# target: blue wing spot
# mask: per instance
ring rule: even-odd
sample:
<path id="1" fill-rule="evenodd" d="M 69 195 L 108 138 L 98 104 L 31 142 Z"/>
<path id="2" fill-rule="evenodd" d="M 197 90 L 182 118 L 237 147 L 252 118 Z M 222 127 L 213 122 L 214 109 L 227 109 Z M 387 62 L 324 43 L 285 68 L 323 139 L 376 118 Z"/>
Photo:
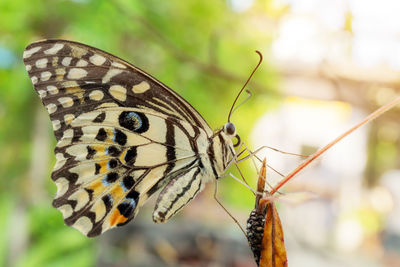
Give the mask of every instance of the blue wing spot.
<path id="1" fill-rule="evenodd" d="M 128 118 L 136 122 L 135 124 L 135 128 L 138 129 L 142 127 L 142 121 L 138 114 L 134 112 L 129 112 L 127 116 L 127 118 Z"/>
<path id="2" fill-rule="evenodd" d="M 110 156 L 115 157 L 119 156 L 121 153 L 121 151 L 115 146 L 109 146 L 111 147 L 107 147 L 106 151 L 106 155 Z"/>
<path id="3" fill-rule="evenodd" d="M 101 181 L 104 186 L 108 186 L 111 184 L 107 181 L 107 177 L 106 177 L 101 180 Z"/>
<path id="4" fill-rule="evenodd" d="M 139 193 L 136 191 L 133 190 L 127 194 L 126 198 L 129 199 L 133 199 L 137 202 L 139 197 Z"/>
<path id="5" fill-rule="evenodd" d="M 134 199 L 127 199 L 123 202 L 121 203 L 129 204 L 132 208 L 133 210 L 136 206 L 136 203 Z"/>
<path id="6" fill-rule="evenodd" d="M 109 173 L 102 179 L 102 181 L 103 185 L 108 186 L 113 183 L 118 179 L 119 175 L 117 173 L 113 172 Z"/>
<path id="7" fill-rule="evenodd" d="M 142 113 L 138 112 L 126 111 L 122 111 L 119 117 L 119 124 L 123 127 L 127 129 L 138 133 L 142 133 L 148 130 L 149 126 L 148 118 Z"/>
<path id="8" fill-rule="evenodd" d="M 127 218 L 128 218 L 132 215 L 134 211 L 136 206 L 136 202 L 133 199 L 129 200 L 128 199 L 126 200 L 117 206 L 118 210 L 119 210 L 120 214 Z"/>
<path id="9" fill-rule="evenodd" d="M 122 188 L 124 193 L 125 192 L 128 190 L 125 186 L 123 180 L 120 181 L 120 185 Z"/>

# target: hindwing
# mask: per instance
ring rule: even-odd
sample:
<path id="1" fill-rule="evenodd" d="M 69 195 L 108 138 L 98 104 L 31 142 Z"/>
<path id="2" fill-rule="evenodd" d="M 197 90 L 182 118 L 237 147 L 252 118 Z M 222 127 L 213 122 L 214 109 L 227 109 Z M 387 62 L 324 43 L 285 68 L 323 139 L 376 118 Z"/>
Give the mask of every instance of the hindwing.
<path id="1" fill-rule="evenodd" d="M 24 52 L 24 62 L 31 80 L 50 116 L 56 138 L 58 142 L 55 151 L 57 161 L 51 176 L 58 188 L 53 205 L 62 212 L 65 222 L 89 236 L 95 236 L 113 227 L 123 225 L 133 218 L 139 208 L 153 193 L 172 179 L 194 168 L 199 159 L 198 140 L 207 140 L 213 133 L 209 126 L 197 111 L 179 95 L 154 78 L 130 64 L 112 55 L 98 49 L 75 42 L 60 40 L 44 40 L 29 45 Z"/>

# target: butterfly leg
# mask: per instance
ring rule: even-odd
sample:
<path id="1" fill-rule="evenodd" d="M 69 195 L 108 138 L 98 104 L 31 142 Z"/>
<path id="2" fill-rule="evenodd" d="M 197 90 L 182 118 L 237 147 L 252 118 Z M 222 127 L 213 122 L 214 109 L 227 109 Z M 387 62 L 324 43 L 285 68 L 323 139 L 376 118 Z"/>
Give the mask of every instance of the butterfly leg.
<path id="1" fill-rule="evenodd" d="M 245 149 L 241 151 L 237 154 L 237 157 L 241 156 L 245 151 L 249 152 L 249 155 L 248 155 L 243 158 L 238 160 L 238 162 L 244 161 L 250 157 L 254 157 L 261 162 L 263 161 L 256 155 L 256 154 L 265 149 L 269 149 L 280 153 L 289 155 L 298 156 L 303 158 L 307 158 L 309 156 L 307 155 L 306 155 L 294 153 L 282 151 L 278 149 L 268 146 L 262 146 L 255 150 L 256 151 L 251 151 L 243 141 L 242 143 L 245 147 Z"/>
<path id="2" fill-rule="evenodd" d="M 215 180 L 215 187 L 214 194 L 214 198 L 216 201 L 221 207 L 232 219 L 238 226 L 241 230 L 247 239 L 247 236 L 244 230 L 238 221 L 225 207 L 219 200 L 217 197 L 218 185 L 218 180 Z"/>
<path id="3" fill-rule="evenodd" d="M 271 147 L 267 146 L 263 146 L 254 151 L 251 151 L 244 142 L 242 142 L 245 147 L 245 149 L 241 151 L 237 154 L 236 161 L 236 163 L 239 163 L 244 161 L 250 158 L 254 158 L 258 160 L 259 162 L 263 162 L 262 161 L 256 154 L 263 150 L 264 149 L 271 149 Z M 269 165 L 267 163 L 267 167 L 269 168 L 279 175 L 283 177 L 285 177 L 285 175 L 281 173 L 280 172 Z M 285 152 L 282 152 L 282 153 L 300 156 L 304 157 L 308 157 L 303 155 Z M 247 155 L 242 158 L 238 159 L 245 151 L 246 153 L 246 150 L 249 154 Z"/>
<path id="4" fill-rule="evenodd" d="M 241 142 L 239 146 L 236 151 L 232 151 L 231 149 L 231 155 L 233 155 L 232 159 L 229 161 L 225 169 L 224 173 L 228 170 L 231 165 L 234 164 L 238 171 L 242 179 L 246 186 L 246 187 L 250 187 L 248 183 L 244 177 L 237 163 L 238 163 L 238 154 L 239 156 L 246 151 L 247 147 L 244 148 L 243 151 L 241 151 L 243 146 L 245 146 L 244 142 Z"/>
<path id="5" fill-rule="evenodd" d="M 253 156 L 250 157 L 252 161 L 253 165 L 253 166 L 255 169 L 258 175 L 259 173 L 259 169 L 254 159 L 255 157 L 259 160 L 260 160 L 248 147 L 245 142 L 242 142 L 241 145 L 244 146 L 244 150 L 239 153 L 240 154 L 236 154 L 236 161 L 237 163 L 242 162 L 237 158 L 241 155 L 238 155 L 241 154 L 245 152 L 246 151 L 248 151 L 250 155 L 254 154 L 254 158 Z"/>
<path id="6" fill-rule="evenodd" d="M 258 175 L 259 175 L 259 171 L 254 160 L 254 158 L 255 158 L 261 162 L 263 161 L 255 154 L 261 151 L 263 149 L 267 148 L 271 149 L 268 146 L 262 147 L 253 152 L 248 147 L 245 142 L 242 142 L 238 150 L 239 152 L 238 152 L 233 160 L 233 162 L 238 169 L 238 170 L 241 175 L 243 180 L 244 180 L 244 178 L 237 164 L 248 159 L 252 159 L 253 166 L 254 166 Z M 268 168 L 269 168 L 278 174 L 283 177 L 285 177 L 284 175 L 269 165 L 267 163 Z M 242 154 L 246 152 L 246 151 L 250 154 L 240 159 L 238 159 Z M 267 183 L 270 188 L 272 188 L 272 186 L 268 183 Z M 242 151 L 241 149 L 243 145 L 244 149 Z M 248 183 L 245 180 L 246 184 Z"/>
<path id="7" fill-rule="evenodd" d="M 167 184 L 158 197 L 155 208 L 153 214 L 153 221 L 157 223 L 161 223 L 166 221 L 176 213 L 179 211 L 191 200 L 204 188 L 204 184 L 202 180 L 202 174 L 200 168 L 192 168 L 175 177 Z"/>

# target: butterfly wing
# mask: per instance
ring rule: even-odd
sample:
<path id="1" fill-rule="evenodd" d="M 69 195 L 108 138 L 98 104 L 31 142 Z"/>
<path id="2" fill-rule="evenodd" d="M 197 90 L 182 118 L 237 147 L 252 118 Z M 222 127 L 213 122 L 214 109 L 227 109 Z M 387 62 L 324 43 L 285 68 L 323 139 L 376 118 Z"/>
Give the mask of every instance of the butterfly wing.
<path id="1" fill-rule="evenodd" d="M 139 207 L 157 190 L 186 169 L 192 168 L 198 159 L 197 140 L 205 140 L 212 135 L 212 130 L 198 112 L 188 103 L 176 93 L 146 73 L 130 64 L 112 55 L 98 49 L 75 42 L 60 40 L 44 40 L 29 45 L 24 52 L 24 62 L 31 80 L 50 116 L 57 141 L 55 152 L 57 161 L 51 176 L 57 186 L 57 194 L 52 204 L 62 212 L 65 222 L 89 236 L 96 236 L 113 227 L 124 225 L 134 217 Z"/>

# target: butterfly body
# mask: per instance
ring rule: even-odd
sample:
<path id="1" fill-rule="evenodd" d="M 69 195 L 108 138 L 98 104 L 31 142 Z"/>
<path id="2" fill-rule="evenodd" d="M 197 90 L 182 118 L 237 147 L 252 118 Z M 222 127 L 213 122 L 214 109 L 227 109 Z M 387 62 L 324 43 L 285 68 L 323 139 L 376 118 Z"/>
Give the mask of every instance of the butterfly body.
<path id="1" fill-rule="evenodd" d="M 52 205 L 62 212 L 65 222 L 89 236 L 96 236 L 111 228 L 125 224 L 134 218 L 139 208 L 153 193 L 162 188 L 152 217 L 155 222 L 164 222 L 181 209 L 202 190 L 207 182 L 217 179 L 223 174 L 234 154 L 232 138 L 236 136 L 235 132 L 224 127 L 213 132 L 206 122 L 194 108 L 174 91 L 141 70 L 126 62 L 101 50 L 79 43 L 62 40 L 43 40 L 29 45 L 24 52 L 24 63 L 35 89 L 49 113 L 55 135 L 58 142 L 55 149 L 56 163 L 51 176 L 57 186 L 57 193 Z"/>

